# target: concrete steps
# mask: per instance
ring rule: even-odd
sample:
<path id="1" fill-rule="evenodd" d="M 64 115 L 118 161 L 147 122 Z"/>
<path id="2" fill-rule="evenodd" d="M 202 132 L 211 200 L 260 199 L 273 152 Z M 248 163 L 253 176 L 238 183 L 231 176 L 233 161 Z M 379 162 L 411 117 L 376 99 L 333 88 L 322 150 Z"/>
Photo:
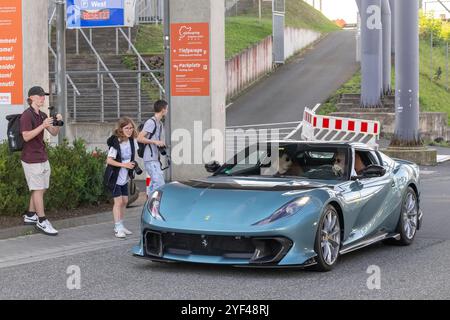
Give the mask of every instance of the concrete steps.
<path id="1" fill-rule="evenodd" d="M 68 113 L 70 121 L 83 122 L 91 122 L 100 121 L 101 117 L 102 101 L 101 97 L 102 91 L 98 83 L 97 74 L 89 73 L 81 73 L 87 71 L 97 71 L 97 60 L 95 56 L 87 45 L 85 40 L 79 34 L 80 54 L 75 54 L 75 30 L 66 30 L 67 42 L 66 69 L 81 95 L 76 97 L 76 119 L 75 114 L 74 90 L 69 82 L 67 86 Z M 124 55 L 116 55 L 115 29 L 94 29 L 92 35 L 95 47 L 120 88 L 119 96 L 120 116 L 130 116 L 137 122 L 139 118 L 138 74 L 131 72 L 129 68 L 122 63 Z M 104 121 L 117 121 L 117 90 L 113 82 L 107 74 L 103 74 L 103 99 Z M 141 119 L 146 119 L 153 114 L 153 102 L 146 91 L 141 87 Z M 129 46 L 120 34 L 119 40 L 123 39 L 123 43 L 119 46 L 120 52 L 125 53 Z M 53 56 L 50 54 L 49 68 L 51 73 L 55 69 Z M 145 57 L 148 64 L 158 65 L 159 61 L 155 61 L 154 57 Z M 126 59 L 137 65 L 137 57 L 129 55 Z M 50 80 L 54 82 L 54 75 L 50 74 Z M 149 75 L 142 75 L 142 79 L 148 79 Z M 136 30 L 133 30 L 132 35 L 136 35 Z M 99 70 L 104 71 L 101 65 Z M 114 73 L 118 70 L 122 73 Z"/>
<path id="2" fill-rule="evenodd" d="M 116 33 L 115 28 L 92 28 L 92 43 L 99 54 L 116 54 Z M 66 30 L 66 54 L 76 54 L 76 30 Z M 79 54 L 93 54 L 87 42 L 80 32 L 78 34 Z M 119 53 L 126 53 L 128 50 L 128 43 L 119 31 L 118 43 L 119 47 Z M 134 43 L 137 33 L 137 28 L 131 28 L 131 38 Z M 55 32 L 52 32 L 52 48 L 56 48 L 56 41 Z M 85 34 L 89 39 L 90 35 L 89 29 L 84 29 Z M 123 28 L 124 31 L 128 37 L 128 28 Z"/>
<path id="3" fill-rule="evenodd" d="M 359 113 L 361 109 L 368 110 L 372 110 L 380 112 L 395 112 L 395 96 L 391 95 L 385 96 L 381 99 L 382 105 L 380 108 L 361 108 L 360 102 L 361 98 L 360 94 L 342 94 L 340 101 L 336 104 L 337 112 L 350 112 L 354 111 Z"/>

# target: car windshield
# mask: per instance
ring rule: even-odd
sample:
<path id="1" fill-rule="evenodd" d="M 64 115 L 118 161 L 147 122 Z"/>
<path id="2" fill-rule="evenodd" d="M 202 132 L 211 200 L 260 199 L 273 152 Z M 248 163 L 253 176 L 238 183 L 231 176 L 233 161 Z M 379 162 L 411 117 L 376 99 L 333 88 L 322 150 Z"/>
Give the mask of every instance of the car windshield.
<path id="1" fill-rule="evenodd" d="M 287 143 L 273 144 L 253 145 L 238 153 L 231 159 L 225 163 L 215 175 L 242 176 L 288 177 L 327 180 L 346 180 L 348 177 L 348 147 L 300 143 Z"/>

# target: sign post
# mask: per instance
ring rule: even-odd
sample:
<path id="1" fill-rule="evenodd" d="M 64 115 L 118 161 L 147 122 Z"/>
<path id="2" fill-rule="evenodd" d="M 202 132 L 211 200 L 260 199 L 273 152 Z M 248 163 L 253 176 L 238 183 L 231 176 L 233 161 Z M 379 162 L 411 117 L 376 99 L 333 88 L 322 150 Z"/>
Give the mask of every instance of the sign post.
<path id="1" fill-rule="evenodd" d="M 57 111 L 62 115 L 64 123 L 67 125 L 67 93 L 66 70 L 66 44 L 64 23 L 65 15 L 65 0 L 56 0 L 56 45 L 57 47 L 56 52 L 57 56 L 56 75 L 55 75 L 57 95 Z M 65 126 L 60 127 L 60 132 L 58 136 L 58 143 L 61 144 L 66 136 L 66 130 Z"/>
<path id="2" fill-rule="evenodd" d="M 209 96 L 210 81 L 209 34 L 209 23 L 176 23 L 171 25 L 171 71 L 172 75 L 171 92 L 171 96 Z"/>
<path id="3" fill-rule="evenodd" d="M 225 94 L 226 90 L 225 53 L 225 14 L 223 1 L 211 0 L 190 0 L 188 1 L 170 1 L 170 8 L 165 13 L 165 19 L 166 27 L 170 27 L 170 39 L 166 39 L 170 44 L 170 70 L 166 77 L 170 77 L 170 87 L 166 91 L 166 95 L 170 95 L 170 150 L 172 157 L 172 179 L 181 180 L 203 177 L 205 173 L 204 164 L 215 159 L 223 164 L 225 147 L 222 142 L 225 131 Z M 170 18 L 170 26 L 166 19 Z"/>

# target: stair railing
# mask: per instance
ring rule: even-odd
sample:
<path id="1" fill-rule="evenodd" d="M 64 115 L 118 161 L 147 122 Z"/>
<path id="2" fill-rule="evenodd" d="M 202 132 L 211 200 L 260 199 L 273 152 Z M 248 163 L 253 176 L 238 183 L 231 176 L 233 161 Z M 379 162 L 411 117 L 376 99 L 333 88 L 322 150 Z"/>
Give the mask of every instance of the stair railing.
<path id="1" fill-rule="evenodd" d="M 66 78 L 70 85 L 72 86 L 73 90 L 73 95 L 74 115 L 74 120 L 76 120 L 76 112 L 77 100 L 77 96 L 79 96 L 81 95 L 77 87 L 73 81 L 69 74 L 66 73 Z M 56 53 L 51 46 L 49 42 L 48 44 L 48 48 L 54 58 L 55 64 L 55 69 L 53 70 L 57 70 L 57 57 Z M 56 72 L 53 72 L 53 74 L 56 74 Z"/>
<path id="2" fill-rule="evenodd" d="M 155 75 L 152 69 L 148 65 L 133 44 L 131 40 L 125 33 L 122 28 L 117 28 L 128 43 L 131 49 L 138 58 L 138 70 L 141 71 L 143 65 L 145 69 L 149 74 L 150 80 L 151 83 L 153 79 L 153 82 L 158 86 L 160 99 L 165 95 L 165 89 Z M 141 102 L 141 73 L 138 73 L 138 94 L 139 92 L 138 99 L 138 109 L 139 121 L 141 121 L 141 108 L 142 110 Z"/>
<path id="3" fill-rule="evenodd" d="M 53 21 L 56 15 L 56 5 L 57 4 L 53 3 L 53 9 L 50 15 L 49 14 L 48 27 L 48 41 L 49 45 L 51 44 L 51 40 L 52 28 Z"/>
<path id="4" fill-rule="evenodd" d="M 77 96 L 80 96 L 80 93 L 78 89 L 72 80 L 70 76 L 71 75 L 66 74 L 66 77 L 73 89 L 73 102 L 74 112 L 73 117 L 75 122 L 77 118 Z"/>
<path id="5" fill-rule="evenodd" d="M 79 29 L 80 33 L 84 38 L 97 59 L 97 76 L 98 86 L 101 90 L 101 122 L 104 122 L 104 74 L 100 72 L 100 65 L 102 66 L 113 83 L 116 89 L 117 97 L 117 117 L 120 118 L 120 87 L 101 57 L 93 45 L 91 40 L 87 36 L 83 30 L 84 29 Z"/>

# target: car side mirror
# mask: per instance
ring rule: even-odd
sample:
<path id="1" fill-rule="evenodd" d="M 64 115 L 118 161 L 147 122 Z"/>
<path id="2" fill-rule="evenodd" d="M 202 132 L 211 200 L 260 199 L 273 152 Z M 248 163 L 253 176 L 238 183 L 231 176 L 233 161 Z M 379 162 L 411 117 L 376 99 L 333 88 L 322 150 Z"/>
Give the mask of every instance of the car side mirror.
<path id="1" fill-rule="evenodd" d="M 207 172 L 213 173 L 217 171 L 221 166 L 218 161 L 211 161 L 206 164 L 205 163 L 205 168 Z"/>
<path id="2" fill-rule="evenodd" d="M 368 165 L 362 172 L 362 176 L 367 177 L 381 177 L 385 175 L 386 171 L 387 170 L 383 167 L 378 165 Z"/>

